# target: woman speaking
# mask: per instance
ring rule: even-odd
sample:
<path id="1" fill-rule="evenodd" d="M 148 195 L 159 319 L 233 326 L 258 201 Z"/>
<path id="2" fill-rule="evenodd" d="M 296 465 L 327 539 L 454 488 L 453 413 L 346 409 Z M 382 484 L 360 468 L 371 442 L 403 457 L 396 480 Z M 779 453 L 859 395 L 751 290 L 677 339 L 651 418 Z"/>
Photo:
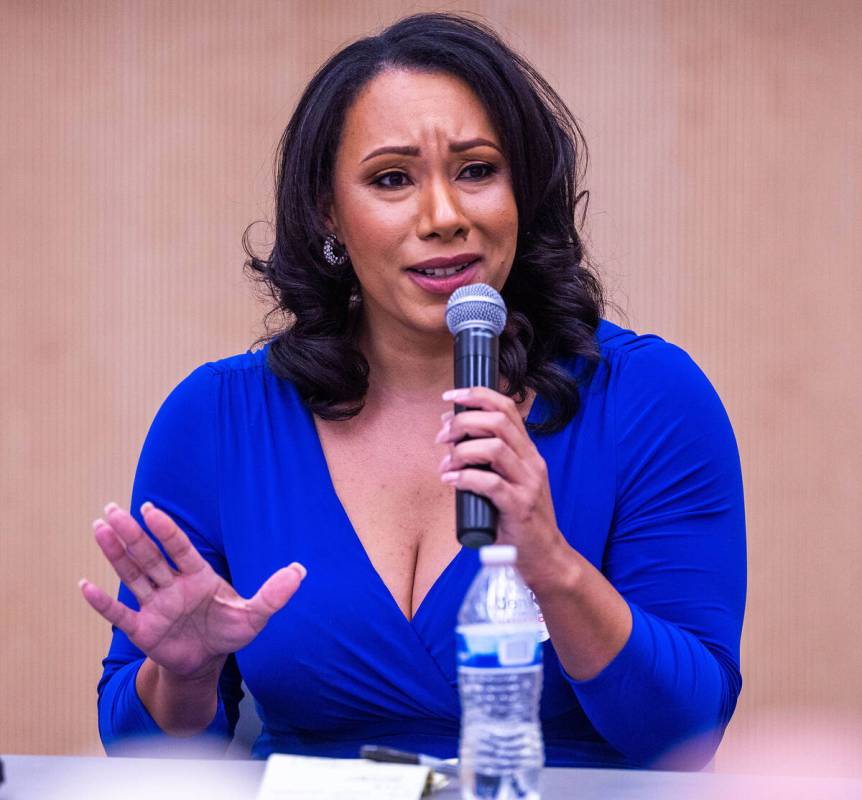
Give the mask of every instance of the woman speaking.
<path id="1" fill-rule="evenodd" d="M 87 580 L 80 584 L 86 601 L 116 627 L 99 686 L 99 730 L 108 751 L 130 736 L 233 735 L 243 679 L 255 698 L 264 727 L 252 751 L 354 757 L 362 743 L 384 744 L 450 758 L 457 752 L 459 721 L 454 632 L 457 609 L 479 565 L 476 551 L 459 547 L 454 531 L 454 490 L 469 490 L 489 498 L 499 511 L 498 542 L 518 546 L 518 566 L 548 625 L 541 716 L 548 765 L 701 767 L 714 753 L 740 692 L 739 645 L 745 597 L 744 513 L 740 468 L 734 436 L 721 402 L 702 372 L 683 351 L 653 335 L 639 335 L 603 320 L 603 297 L 575 224 L 586 155 L 581 133 L 565 104 L 535 70 L 483 25 L 451 14 L 411 16 L 336 53 L 310 80 L 282 137 L 277 178 L 274 248 L 262 259 L 248 248 L 253 274 L 269 288 L 285 325 L 266 338 L 263 348 L 198 367 L 172 391 L 155 417 L 140 456 L 129 512 L 112 503 L 94 524 L 96 541 L 122 581 L 118 601 Z M 452 290 L 479 281 L 500 291 L 510 312 L 501 338 L 499 388 L 452 391 L 453 342 L 443 315 Z M 453 401 L 469 409 L 453 417 Z"/>

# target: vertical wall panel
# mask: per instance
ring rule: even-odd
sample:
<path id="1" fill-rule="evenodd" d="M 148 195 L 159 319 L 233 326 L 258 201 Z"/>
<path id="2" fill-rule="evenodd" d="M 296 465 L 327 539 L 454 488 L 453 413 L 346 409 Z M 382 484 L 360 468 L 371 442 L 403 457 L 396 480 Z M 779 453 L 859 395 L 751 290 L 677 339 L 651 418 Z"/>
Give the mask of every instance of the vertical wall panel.
<path id="1" fill-rule="evenodd" d="M 251 221 L 270 219 L 274 148 L 305 81 L 333 49 L 406 13 L 442 5 L 361 0 L 354 2 L 225 2 L 0 0 L 0 253 L 1 392 L 0 400 L 0 752 L 98 752 L 94 689 L 109 632 L 77 598 L 79 576 L 114 585 L 89 535 L 89 523 L 109 499 L 127 503 L 137 454 L 153 415 L 170 388 L 201 362 L 245 350 L 262 331 L 263 308 L 242 273 L 241 233 Z M 589 143 L 591 196 L 586 229 L 592 253 L 619 308 L 632 326 L 679 342 L 700 363 L 722 395 L 737 433 L 745 473 L 751 589 L 743 644 L 745 691 L 718 762 L 728 768 L 757 768 L 744 754 L 765 752 L 793 730 L 804 745 L 812 731 L 853 739 L 862 717 L 862 644 L 851 633 L 856 588 L 862 584 L 859 482 L 862 458 L 858 319 L 862 316 L 862 48 L 862 5 L 836 0 L 585 2 L 489 2 L 441 6 L 480 13 L 545 74 L 574 110 Z M 252 238 L 262 246 L 270 236 L 263 223 Z"/>

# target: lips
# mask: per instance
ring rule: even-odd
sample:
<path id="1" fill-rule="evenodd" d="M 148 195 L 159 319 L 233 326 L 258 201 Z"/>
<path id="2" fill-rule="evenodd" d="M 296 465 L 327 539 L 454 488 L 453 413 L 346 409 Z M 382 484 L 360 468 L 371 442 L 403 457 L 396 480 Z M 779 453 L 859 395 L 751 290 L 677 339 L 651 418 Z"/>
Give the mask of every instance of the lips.
<path id="1" fill-rule="evenodd" d="M 447 277 L 455 273 L 457 270 L 465 268 L 482 257 L 479 253 L 463 253 L 448 257 L 438 257 L 426 260 L 408 267 L 408 271 L 415 272 L 426 275 L 430 277 Z"/>
<path id="2" fill-rule="evenodd" d="M 446 268 L 436 268 L 417 270 L 412 270 L 427 276 L 439 278 L 448 277 L 464 270 L 474 262 L 466 262 L 458 266 Z"/>
<path id="3" fill-rule="evenodd" d="M 478 275 L 481 258 L 469 262 L 457 261 L 449 267 L 430 267 L 424 266 L 419 269 L 415 268 L 408 269 L 407 274 L 412 281 L 424 290 L 433 294 L 448 295 L 459 287 L 476 281 Z M 425 270 L 440 270 L 442 274 L 426 274 Z M 449 275 L 445 273 L 451 271 Z"/>

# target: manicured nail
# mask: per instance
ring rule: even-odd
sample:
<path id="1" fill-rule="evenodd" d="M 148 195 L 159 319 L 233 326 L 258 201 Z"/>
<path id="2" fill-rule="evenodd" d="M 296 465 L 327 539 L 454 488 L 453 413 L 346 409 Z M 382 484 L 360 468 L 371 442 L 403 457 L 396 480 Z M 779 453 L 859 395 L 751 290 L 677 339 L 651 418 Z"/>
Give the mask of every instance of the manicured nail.
<path id="1" fill-rule="evenodd" d="M 155 507 L 153 505 L 150 501 L 146 501 L 141 505 L 140 510 L 141 514 L 144 515 Z"/>
<path id="2" fill-rule="evenodd" d="M 110 513 L 115 510 L 119 510 L 119 506 L 114 502 L 109 502 L 104 508 L 104 512 L 106 516 L 110 516 Z"/>
<path id="3" fill-rule="evenodd" d="M 457 482 L 460 473 L 457 471 L 449 471 L 441 474 L 441 481 L 448 484 L 453 484 Z"/>
<path id="4" fill-rule="evenodd" d="M 448 390 L 442 394 L 442 399 L 445 401 L 455 401 L 467 398 L 471 391 L 467 388 L 463 388 L 459 389 Z"/>
<path id="5" fill-rule="evenodd" d="M 300 573 L 300 579 L 304 580 L 307 575 L 307 569 L 303 565 L 298 562 L 293 562 L 287 566 L 293 568 Z"/>

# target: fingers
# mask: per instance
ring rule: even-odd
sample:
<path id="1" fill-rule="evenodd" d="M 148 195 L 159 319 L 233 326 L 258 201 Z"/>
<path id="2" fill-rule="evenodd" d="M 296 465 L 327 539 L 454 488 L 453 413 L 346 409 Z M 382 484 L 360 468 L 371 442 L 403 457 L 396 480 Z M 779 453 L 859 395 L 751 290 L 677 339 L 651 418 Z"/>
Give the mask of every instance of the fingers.
<path id="1" fill-rule="evenodd" d="M 476 387 L 468 390 L 455 390 L 456 395 L 448 392 L 443 397 L 453 397 L 460 404 L 476 410 L 466 410 L 448 417 L 443 416 L 441 430 L 436 439 L 436 443 L 458 442 L 469 436 L 476 438 L 496 436 L 502 440 L 521 458 L 526 458 L 535 449 L 513 400 L 497 392 L 481 387 Z"/>
<path id="2" fill-rule="evenodd" d="M 477 386 L 450 390 L 442 394 L 443 401 L 451 401 L 463 407 L 502 412 L 509 416 L 513 422 L 521 422 L 522 418 L 516 404 L 512 398 L 490 388 Z"/>
<path id="3" fill-rule="evenodd" d="M 502 514 L 514 514 L 518 512 L 518 505 L 515 487 L 499 475 L 494 472 L 471 469 L 462 469 L 462 470 L 444 473 L 441 477 L 442 481 L 462 491 L 470 491 L 488 498 Z"/>
<path id="4" fill-rule="evenodd" d="M 166 551 L 181 573 L 188 574 L 193 574 L 209 566 L 192 544 L 188 537 L 179 527 L 170 516 L 147 501 L 141 508 L 141 512 L 149 529 L 159 540 L 164 546 Z"/>
<path id="5" fill-rule="evenodd" d="M 520 458 L 528 460 L 536 451 L 523 426 L 519 427 L 501 412 L 465 411 L 453 416 L 451 421 L 444 423 L 436 439 L 436 443 L 447 443 L 455 445 L 469 438 L 478 439 L 496 437 L 506 444 L 508 448 Z"/>
<path id="6" fill-rule="evenodd" d="M 137 614 L 123 604 L 106 594 L 102 589 L 83 578 L 78 584 L 87 603 L 104 618 L 125 633 L 130 639 L 134 637 L 137 625 Z"/>
<path id="7" fill-rule="evenodd" d="M 173 574 L 162 554 L 153 542 L 141 528 L 133 517 L 128 512 L 121 509 L 114 503 L 110 503 L 105 509 L 108 523 L 125 546 L 129 555 L 148 577 L 159 587 L 169 587 L 173 582 Z"/>
<path id="8" fill-rule="evenodd" d="M 142 607 L 152 596 L 154 592 L 153 586 L 141 569 L 128 555 L 125 547 L 112 528 L 100 518 L 93 523 L 95 540 L 120 579 L 133 593 Z"/>
<path id="9" fill-rule="evenodd" d="M 271 616 L 283 607 L 296 591 L 307 573 L 306 569 L 300 564 L 295 562 L 290 565 L 277 571 L 265 582 L 254 596 L 248 601 L 247 605 L 251 618 L 251 623 L 256 630 L 262 629 Z"/>
<path id="10" fill-rule="evenodd" d="M 452 415 L 445 414 L 441 416 L 442 427 L 436 442 L 450 444 L 450 453 L 440 462 L 441 480 L 455 488 L 485 496 L 503 513 L 518 519 L 528 519 L 541 507 L 547 492 L 547 466 L 528 434 L 523 420 L 513 399 L 486 387 L 473 387 L 444 392 L 443 399 L 469 409 Z M 475 465 L 487 465 L 491 469 L 476 469 Z"/>
<path id="11" fill-rule="evenodd" d="M 518 457 L 504 441 L 498 438 L 480 438 L 463 441 L 453 446 L 450 452 L 441 461 L 439 467 L 441 471 L 458 470 L 470 465 L 486 464 L 503 478 L 514 483 L 526 482 L 529 474 L 525 460 Z"/>

